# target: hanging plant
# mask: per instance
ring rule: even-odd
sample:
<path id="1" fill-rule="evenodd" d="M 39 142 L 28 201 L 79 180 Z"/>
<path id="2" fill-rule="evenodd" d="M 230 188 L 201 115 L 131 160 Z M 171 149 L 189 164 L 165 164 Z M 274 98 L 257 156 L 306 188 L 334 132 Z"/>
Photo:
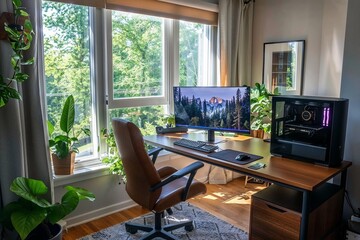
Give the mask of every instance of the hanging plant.
<path id="1" fill-rule="evenodd" d="M 4 23 L 4 31 L 5 31 L 13 53 L 10 60 L 13 71 L 12 75 L 8 76 L 0 75 L 0 108 L 6 105 L 10 99 L 21 99 L 21 95 L 13 85 L 14 82 L 20 83 L 26 81 L 29 77 L 28 75 L 22 72 L 22 66 L 26 65 L 30 65 L 34 63 L 34 58 L 26 59 L 24 57 L 24 52 L 30 49 L 34 33 L 31 21 L 29 19 L 29 15 L 24 7 L 22 7 L 22 0 L 12 0 L 13 8 L 13 13 L 3 13 L 4 18 L 6 19 Z"/>

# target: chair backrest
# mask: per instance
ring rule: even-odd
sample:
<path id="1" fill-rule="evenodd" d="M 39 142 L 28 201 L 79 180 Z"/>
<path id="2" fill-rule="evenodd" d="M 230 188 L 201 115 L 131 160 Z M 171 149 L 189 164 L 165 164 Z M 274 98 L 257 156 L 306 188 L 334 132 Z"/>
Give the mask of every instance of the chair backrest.
<path id="1" fill-rule="evenodd" d="M 123 164 L 126 176 L 126 190 L 129 195 L 135 202 L 151 211 L 161 193 L 161 188 L 153 192 L 150 192 L 150 187 L 160 182 L 161 181 L 160 177 L 147 153 L 144 144 L 143 137 L 138 127 L 134 124 L 126 120 L 120 119 L 112 119 L 112 124 L 115 138 Z"/>

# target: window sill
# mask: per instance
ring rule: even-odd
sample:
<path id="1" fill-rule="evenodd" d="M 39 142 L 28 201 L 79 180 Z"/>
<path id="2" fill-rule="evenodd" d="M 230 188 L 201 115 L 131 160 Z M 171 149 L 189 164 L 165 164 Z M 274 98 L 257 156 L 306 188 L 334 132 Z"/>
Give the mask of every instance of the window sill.
<path id="1" fill-rule="evenodd" d="M 112 175 L 109 172 L 109 168 L 98 159 L 94 160 L 92 160 L 85 163 L 76 163 L 75 166 L 74 173 L 71 175 L 53 175 L 54 185 L 54 187 L 56 187 L 74 183 L 90 179 L 108 175 Z M 159 154 L 157 162 L 161 162 L 169 160 L 171 155 L 175 155 L 173 153 L 166 151 L 161 151 L 161 153 Z"/>
<path id="2" fill-rule="evenodd" d="M 110 175 L 109 171 L 107 166 L 100 162 L 96 163 L 98 164 L 84 165 L 80 166 L 76 166 L 72 175 L 53 175 L 54 185 L 54 187 L 61 186 L 68 184 L 71 184 L 75 182 L 78 182 L 98 177 L 108 175 Z"/>

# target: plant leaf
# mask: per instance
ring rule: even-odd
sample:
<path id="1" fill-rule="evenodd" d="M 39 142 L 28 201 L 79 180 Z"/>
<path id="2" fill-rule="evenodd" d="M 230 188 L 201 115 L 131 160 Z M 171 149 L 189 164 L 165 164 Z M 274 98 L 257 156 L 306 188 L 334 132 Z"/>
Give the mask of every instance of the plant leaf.
<path id="1" fill-rule="evenodd" d="M 21 65 L 32 65 L 34 62 L 34 58 L 30 58 L 32 59 L 28 59 L 27 61 L 21 63 Z"/>
<path id="2" fill-rule="evenodd" d="M 1 107 L 5 106 L 6 102 L 4 101 L 3 97 L 0 97 L 0 107 Z"/>
<path id="3" fill-rule="evenodd" d="M 46 213 L 47 213 L 46 209 L 45 209 L 38 207 L 31 208 L 21 207 L 23 208 L 19 209 L 11 214 L 11 221 L 14 227 L 19 234 L 21 238 L 21 239 L 25 239 L 31 231 L 37 227 L 46 217 Z"/>
<path id="4" fill-rule="evenodd" d="M 53 124 L 48 120 L 47 122 L 48 132 L 49 136 L 51 136 L 53 134 L 54 130 L 55 129 Z"/>
<path id="5" fill-rule="evenodd" d="M 20 9 L 19 14 L 20 15 L 26 17 L 30 15 L 25 11 Z"/>
<path id="6" fill-rule="evenodd" d="M 50 207 L 49 210 L 48 217 L 49 221 L 53 224 L 57 222 L 64 217 L 73 211 L 77 206 L 79 202 L 79 198 L 78 194 L 74 191 L 68 191 L 62 198 L 61 203 Z"/>
<path id="7" fill-rule="evenodd" d="M 67 189 L 69 191 L 75 191 L 79 197 L 80 200 L 86 199 L 90 201 L 94 201 L 95 199 L 95 195 L 91 192 L 86 189 L 81 188 L 77 187 L 70 186 L 66 186 L 65 189 Z"/>
<path id="8" fill-rule="evenodd" d="M 91 134 L 91 132 L 89 128 L 82 128 L 82 132 L 83 131 L 85 135 L 90 136 Z"/>
<path id="9" fill-rule="evenodd" d="M 12 0 L 12 2 L 15 8 L 19 8 L 21 5 L 21 0 Z"/>
<path id="10" fill-rule="evenodd" d="M 60 129 L 68 134 L 72 128 L 74 123 L 75 115 L 74 99 L 72 95 L 70 95 L 66 100 L 63 109 L 60 122 Z"/>
<path id="11" fill-rule="evenodd" d="M 23 82 L 28 79 L 29 75 L 24 73 L 16 73 L 14 79 L 19 82 Z"/>
<path id="12" fill-rule="evenodd" d="M 47 207 L 51 204 L 44 199 L 40 199 L 39 200 L 38 195 L 43 195 L 47 193 L 48 189 L 44 183 L 42 181 L 28 178 L 21 177 L 17 177 L 12 183 L 10 187 L 10 190 L 19 196 L 27 200 L 32 202 L 37 205 L 41 207 Z"/>
<path id="13" fill-rule="evenodd" d="M 7 94 L 8 98 L 21 99 L 21 95 L 20 94 L 16 89 L 6 86 L 4 90 L 6 93 L 7 91 Z"/>
<path id="14" fill-rule="evenodd" d="M 32 24 L 30 20 L 26 19 L 24 23 L 24 30 L 27 32 L 32 32 L 33 28 Z"/>

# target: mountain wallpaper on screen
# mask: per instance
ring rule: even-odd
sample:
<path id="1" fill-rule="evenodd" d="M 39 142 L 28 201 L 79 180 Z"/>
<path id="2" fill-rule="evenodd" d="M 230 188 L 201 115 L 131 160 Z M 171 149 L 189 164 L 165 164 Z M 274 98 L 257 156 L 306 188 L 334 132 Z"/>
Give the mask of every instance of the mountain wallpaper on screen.
<path id="1" fill-rule="evenodd" d="M 176 124 L 179 126 L 186 126 L 198 128 L 210 128 L 228 131 L 234 130 L 247 132 L 249 130 L 250 122 L 250 104 L 249 89 L 245 87 L 213 88 L 200 87 L 196 88 L 188 88 L 174 87 L 174 100 Z"/>

